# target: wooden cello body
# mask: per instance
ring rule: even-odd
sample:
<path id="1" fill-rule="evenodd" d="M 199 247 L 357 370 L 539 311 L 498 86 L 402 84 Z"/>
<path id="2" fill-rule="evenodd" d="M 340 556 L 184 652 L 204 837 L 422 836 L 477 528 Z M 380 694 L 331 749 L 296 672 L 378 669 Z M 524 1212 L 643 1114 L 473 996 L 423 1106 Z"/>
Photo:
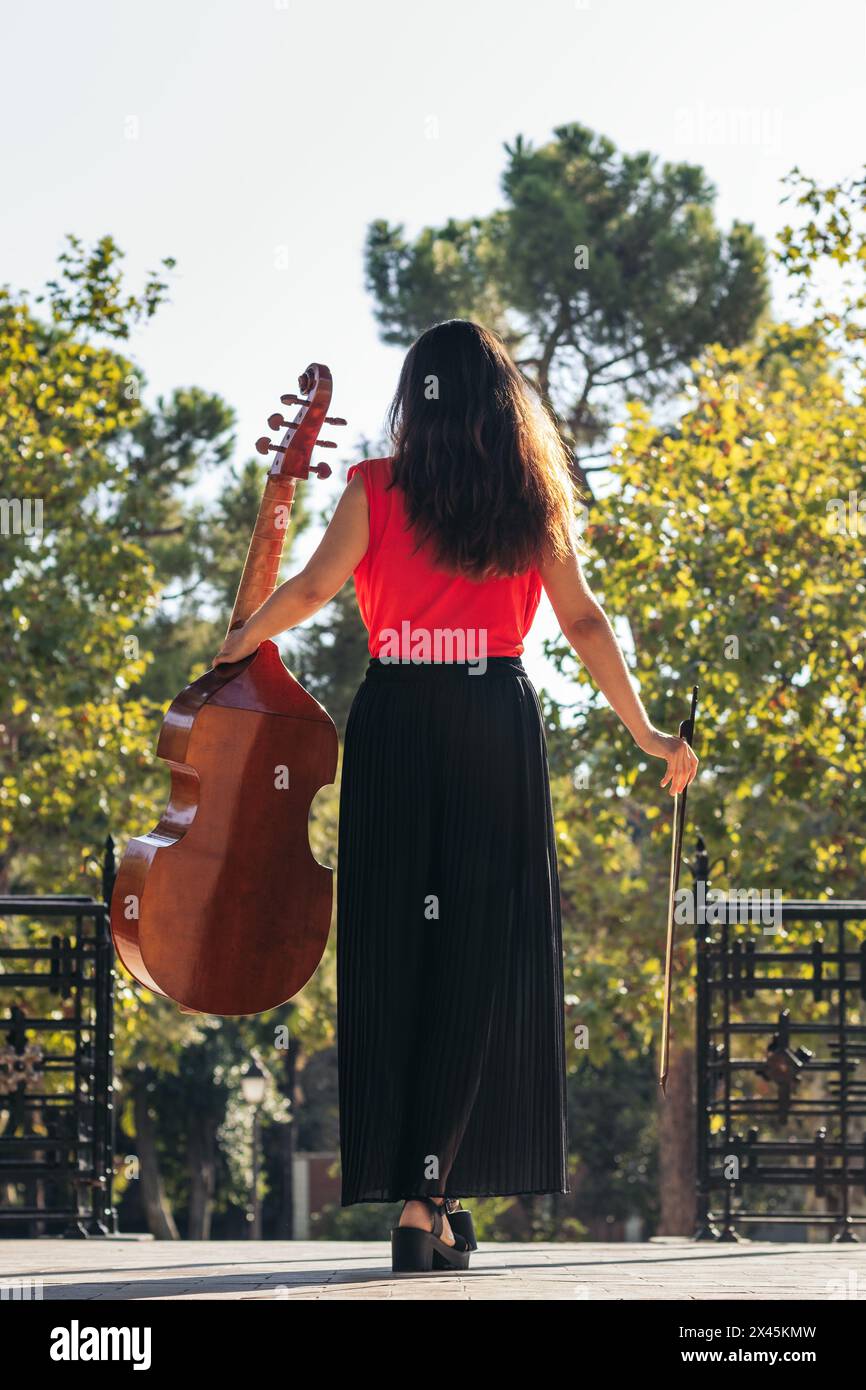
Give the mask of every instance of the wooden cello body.
<path id="1" fill-rule="evenodd" d="M 287 671 L 274 644 L 268 641 L 241 662 L 216 667 L 184 689 L 168 708 L 156 750 L 172 771 L 169 803 L 154 830 L 129 842 L 118 872 L 111 904 L 111 928 L 118 956 L 136 980 L 191 1011 L 228 1015 L 255 1014 L 278 1006 L 296 994 L 314 972 L 324 952 L 332 916 L 332 870 L 316 862 L 308 841 L 308 817 L 315 794 L 335 778 L 338 748 L 336 730 L 326 711 Z M 261 439 L 257 447 L 275 451 L 230 626 L 239 627 L 274 589 L 297 478 L 317 470 L 309 462 L 331 396 L 330 372 L 313 363 L 299 379 L 309 398 L 283 397 L 302 408 L 278 447 Z"/>

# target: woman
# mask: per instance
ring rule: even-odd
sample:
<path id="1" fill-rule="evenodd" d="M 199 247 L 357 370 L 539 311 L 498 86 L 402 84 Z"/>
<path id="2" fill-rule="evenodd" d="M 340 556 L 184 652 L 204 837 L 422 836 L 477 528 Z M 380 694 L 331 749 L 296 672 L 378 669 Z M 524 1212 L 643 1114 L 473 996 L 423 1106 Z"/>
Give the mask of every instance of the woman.
<path id="1" fill-rule="evenodd" d="M 567 1192 L 562 946 L 555 842 L 540 703 L 519 659 L 544 587 L 565 636 L 641 749 L 668 764 L 661 784 L 678 793 L 693 779 L 698 761 L 684 740 L 654 730 L 633 686 L 609 622 L 584 581 L 573 536 L 574 504 L 566 449 L 537 398 L 496 336 L 470 321 L 451 320 L 424 332 L 407 354 L 391 411 L 392 456 L 357 464 L 313 559 L 226 641 L 216 660 L 237 661 L 264 640 L 303 621 L 334 597 L 352 572 L 372 659 L 347 721 L 341 786 L 338 879 L 338 1037 L 343 1203 L 405 1201 L 392 1241 L 394 1269 L 464 1268 L 475 1245 L 470 1214 L 460 1208 L 461 1196 Z"/>

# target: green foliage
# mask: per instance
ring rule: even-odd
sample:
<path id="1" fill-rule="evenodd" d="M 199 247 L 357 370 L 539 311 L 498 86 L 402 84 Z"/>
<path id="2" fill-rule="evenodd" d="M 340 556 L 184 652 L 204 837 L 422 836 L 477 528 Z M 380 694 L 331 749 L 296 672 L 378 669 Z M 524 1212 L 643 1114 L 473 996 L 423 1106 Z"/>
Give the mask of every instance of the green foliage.
<path id="1" fill-rule="evenodd" d="M 676 728 L 693 682 L 702 687 L 698 747 L 703 769 L 689 799 L 691 825 L 701 827 L 711 851 L 727 857 L 727 887 L 778 889 L 786 896 L 862 896 L 866 885 L 866 668 L 862 649 L 864 580 L 861 539 L 835 527 L 835 501 L 846 501 L 863 476 L 858 444 L 866 425 L 864 402 L 848 399 L 826 349 L 805 334 L 781 326 L 750 349 L 710 349 L 695 365 L 687 390 L 689 405 L 675 432 L 659 433 L 643 407 L 635 404 L 612 470 L 617 489 L 595 505 L 587 535 L 592 551 L 587 574 L 609 613 L 627 616 L 635 670 L 651 718 L 661 728 Z M 559 668 L 572 673 L 585 694 L 581 719 L 571 731 L 553 720 L 552 755 L 560 774 L 556 799 L 564 890 L 571 906 L 568 951 L 572 1017 L 594 1029 L 592 1061 L 604 1057 L 596 1048 L 622 1045 L 633 1022 L 648 1044 L 659 1001 L 670 798 L 657 787 L 657 768 L 638 755 L 568 648 L 554 645 Z M 588 787 L 567 788 L 567 760 L 588 764 Z"/>
<path id="2" fill-rule="evenodd" d="M 79 238 L 68 235 L 65 249 L 58 258 L 61 271 L 58 279 L 47 282 L 45 295 L 37 296 L 37 303 L 49 302 L 52 318 L 62 333 L 72 332 L 85 334 L 100 333 L 116 339 L 128 339 L 133 326 L 152 317 L 167 295 L 168 282 L 160 278 L 160 273 L 174 269 L 175 261 L 170 257 L 161 261 L 162 272 L 150 272 L 142 291 L 137 295 L 125 291 L 120 263 L 124 255 L 110 236 L 104 236 L 93 248 L 87 248 Z"/>
<path id="3" fill-rule="evenodd" d="M 370 227 L 366 268 L 385 340 L 406 343 L 433 320 L 460 313 L 500 328 L 580 449 L 603 439 L 626 391 L 631 397 L 605 495 L 595 499 L 587 532 L 589 579 L 617 623 L 652 719 L 669 730 L 683 717 L 690 684 L 699 683 L 701 777 L 690 797 L 690 826 L 700 826 L 713 854 L 726 854 L 724 886 L 781 888 L 787 896 L 863 896 L 866 891 L 866 685 L 861 524 L 845 505 L 861 485 L 866 408 L 862 386 L 864 180 L 821 188 L 796 173 L 792 180 L 806 222 L 783 229 L 778 252 L 812 317 L 802 326 L 767 325 L 763 246 L 742 223 L 723 235 L 712 220 L 713 191 L 700 169 L 625 155 L 581 126 L 564 126 L 539 150 L 518 139 L 508 151 L 502 210 L 405 239 L 401 228 Z M 91 252 L 71 240 L 41 318 L 23 297 L 0 290 L 0 498 L 43 502 L 42 534 L 6 525 L 0 543 L 3 726 L 0 732 L 0 874 L 6 888 L 89 890 L 104 832 L 139 833 L 158 819 L 168 782 L 152 751 L 165 703 L 209 661 L 223 631 L 261 490 L 260 464 L 233 466 L 232 413 L 222 400 L 190 387 L 145 407 L 142 376 L 116 347 L 161 302 L 167 283 L 154 274 L 139 295 L 123 288 L 117 247 L 107 237 Z M 571 1048 L 570 1100 L 579 1179 L 574 1202 L 523 1204 L 504 1198 L 473 1204 L 481 1231 L 540 1237 L 592 1210 L 653 1215 L 646 1069 L 659 1013 L 670 800 L 658 787 L 661 765 L 643 760 L 563 643 L 552 644 L 555 662 L 577 682 L 574 710 L 545 699 L 564 910 L 568 1023 L 589 1028 L 591 1065 Z M 224 1154 L 218 1203 L 243 1201 L 249 1145 L 238 1072 L 254 1051 L 271 1075 L 271 1117 L 286 1122 L 276 1026 L 286 1022 L 306 1053 L 334 1047 L 334 938 L 320 969 L 290 1011 L 221 1023 L 185 1015 L 122 978 L 118 1002 L 118 1052 L 127 1074 L 120 1102 L 129 1113 L 129 1082 L 145 1077 L 156 1105 L 169 1194 L 182 1207 L 194 1138 L 218 1129 Z M 349 590 L 291 644 L 296 670 L 342 723 L 366 661 L 365 640 Z M 320 1233 L 381 1236 L 391 1213 L 380 1207 L 326 1213 Z M 338 792 L 328 787 L 318 797 L 310 835 L 315 855 L 335 862 Z M 848 277 L 841 305 L 822 301 L 828 260 Z M 663 423 L 656 405 L 679 385 L 685 392 L 676 422 Z M 690 993 L 686 938 L 677 972 L 681 1008 Z M 587 269 L 574 267 L 576 246 L 589 248 Z"/>
<path id="4" fill-rule="evenodd" d="M 791 191 L 785 200 L 801 213 L 799 219 L 785 226 L 779 234 L 776 258 L 786 272 L 796 300 L 808 310 L 814 330 L 846 358 L 853 379 L 862 378 L 866 367 L 863 346 L 866 335 L 866 276 L 866 171 L 824 187 L 795 167 L 785 181 Z"/>
<path id="5" fill-rule="evenodd" d="M 107 826 L 113 793 L 124 805 L 125 763 L 116 750 L 133 759 L 146 748 L 148 711 L 128 693 L 145 668 L 144 658 L 124 643 L 156 591 L 153 570 L 139 539 L 120 526 L 112 499 L 122 481 L 112 445 L 140 418 L 140 405 L 125 393 L 132 365 L 113 351 L 91 345 L 53 323 L 47 325 L 33 315 L 26 302 L 0 290 L 0 439 L 0 490 L 5 498 L 42 505 L 42 533 L 11 532 L 0 539 L 0 581 L 4 598 L 0 623 L 3 680 L 0 809 L 0 864 L 8 882 L 19 874 L 28 887 L 70 888 L 78 873 L 80 845 L 69 845 L 69 827 L 73 812 L 85 838 L 95 821 Z"/>
<path id="6" fill-rule="evenodd" d="M 375 298 L 375 314 L 385 342 L 405 346 L 437 320 L 452 317 L 475 317 L 492 327 L 507 331 L 504 302 L 497 287 L 503 270 L 502 242 L 505 220 L 501 213 L 488 219 L 448 220 L 442 228 L 424 228 L 412 244 L 406 241 L 403 228 L 376 219 L 368 230 L 366 249 L 366 286 Z"/>
<path id="7" fill-rule="evenodd" d="M 644 1056 L 637 1062 L 617 1050 L 602 1067 L 586 1062 L 569 1080 L 568 1094 L 570 1146 L 576 1160 L 571 1205 L 580 1221 L 621 1221 L 638 1214 L 651 1226 L 657 1216 L 657 1148 L 654 1122 L 657 1084 L 651 1058 Z"/>
<path id="8" fill-rule="evenodd" d="M 369 1203 L 343 1208 L 334 1204 L 329 1204 L 311 1218 L 310 1235 L 312 1239 L 333 1240 L 383 1240 L 398 1221 L 403 1203 L 385 1204 Z"/>
<path id="9" fill-rule="evenodd" d="M 520 136 L 507 150 L 508 162 L 501 181 L 506 205 L 489 216 L 423 230 L 410 242 L 401 227 L 377 221 L 367 231 L 366 278 L 384 341 L 406 345 L 434 321 L 454 316 L 473 317 L 502 333 L 525 370 L 554 408 L 566 435 L 581 448 L 603 437 L 626 391 L 649 399 L 672 387 L 691 358 L 711 341 L 732 348 L 749 337 L 766 309 L 768 293 L 763 244 L 750 227 L 737 222 L 726 235 L 715 226 L 712 209 L 715 193 L 700 167 L 684 164 L 662 164 L 649 154 L 621 155 L 610 141 L 577 124 L 557 128 L 551 141 L 536 149 Z"/>
<path id="10" fill-rule="evenodd" d="M 199 1040 L 184 1046 L 181 1067 L 175 1072 L 165 1072 L 154 1076 L 154 1107 L 159 1117 L 161 1167 L 174 1207 L 182 1212 L 192 1177 L 189 1164 L 197 1149 L 191 1142 L 194 1132 L 211 1136 L 221 1157 L 220 1181 L 216 1190 L 217 1210 L 224 1210 L 232 1203 L 244 1206 L 251 1184 L 252 1108 L 243 1098 L 240 1079 L 256 1048 L 256 1035 L 267 1044 L 272 1030 L 258 1020 L 208 1019 L 199 1021 Z M 278 1087 L 279 1076 L 268 1067 L 263 1068 L 267 1083 L 262 1116 L 270 1123 L 286 1123 L 289 1118 L 288 1106 Z"/>
<path id="11" fill-rule="evenodd" d="M 363 678 L 369 659 L 367 632 L 360 618 L 354 591 L 354 584 L 346 585 L 331 603 L 324 609 L 320 618 L 308 627 L 297 629 L 291 638 L 289 663 L 293 672 L 309 691 L 326 706 L 342 737 L 352 700 Z"/>
<path id="12" fill-rule="evenodd" d="M 141 296 L 125 291 L 119 268 L 121 254 L 109 237 L 89 253 L 74 238 L 61 258 L 61 274 L 49 287 L 51 318 L 46 321 L 8 287 L 0 292 L 0 495 L 5 501 L 0 549 L 2 696 L 3 723 L 0 732 L 0 880 L 8 886 L 71 891 L 82 873 L 92 876 L 105 834 L 141 833 L 159 817 L 168 787 L 167 773 L 152 754 L 164 707 L 190 678 L 204 670 L 221 640 L 260 497 L 263 468 L 251 461 L 231 472 L 233 414 L 224 401 L 197 388 L 181 388 L 145 407 L 143 374 L 112 344 L 156 309 L 166 286 L 151 279 Z M 25 522 L 41 506 L 41 530 Z"/>
<path id="13" fill-rule="evenodd" d="M 224 401 L 197 388 L 181 388 L 149 407 L 143 404 L 144 376 L 114 345 L 156 308 L 166 286 L 150 283 L 141 296 L 125 291 L 119 269 L 121 254 L 108 237 L 89 253 L 73 238 L 48 293 L 52 317 L 46 320 L 10 289 L 0 290 L 0 498 L 43 507 L 41 530 L 23 525 L 26 513 L 6 510 L 0 545 L 2 691 L 0 739 L 0 880 L 7 891 L 93 891 L 104 837 L 146 832 L 160 816 L 168 789 L 168 771 L 153 755 L 163 709 L 189 679 L 205 668 L 222 638 L 260 496 L 263 468 L 250 461 L 231 472 L 233 414 Z M 118 1057 L 171 1072 L 184 1039 L 200 1037 L 195 1024 L 163 1000 L 154 1000 L 122 975 L 119 985 Z"/>

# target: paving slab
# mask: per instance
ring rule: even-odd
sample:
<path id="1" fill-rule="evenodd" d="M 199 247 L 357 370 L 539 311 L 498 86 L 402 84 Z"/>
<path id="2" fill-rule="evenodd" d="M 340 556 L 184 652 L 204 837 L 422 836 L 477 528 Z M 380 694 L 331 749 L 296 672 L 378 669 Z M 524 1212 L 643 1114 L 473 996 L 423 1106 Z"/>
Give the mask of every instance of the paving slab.
<path id="1" fill-rule="evenodd" d="M 866 1300 L 866 1247 L 858 1245 L 751 1243 L 721 1245 L 669 1240 L 639 1244 L 481 1244 L 467 1271 L 430 1275 L 392 1275 L 388 1242 L 194 1242 L 165 1242 L 115 1238 L 108 1240 L 69 1241 L 50 1239 L 0 1241 L 0 1295 L 5 1298 L 31 1295 L 57 1301 L 247 1300 L 256 1301 L 401 1299 L 406 1300 L 675 1300 Z"/>

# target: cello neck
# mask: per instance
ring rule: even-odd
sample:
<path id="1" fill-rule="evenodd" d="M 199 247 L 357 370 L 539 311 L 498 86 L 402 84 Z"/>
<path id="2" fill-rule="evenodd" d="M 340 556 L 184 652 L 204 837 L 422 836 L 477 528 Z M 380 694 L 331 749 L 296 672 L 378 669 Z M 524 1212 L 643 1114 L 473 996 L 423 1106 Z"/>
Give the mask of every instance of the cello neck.
<path id="1" fill-rule="evenodd" d="M 306 479 L 311 471 L 326 479 L 331 471 L 325 464 L 311 466 L 312 449 L 319 441 L 319 432 L 323 423 L 345 425 L 346 420 L 326 416 L 331 397 L 332 381 L 330 370 L 323 364 L 311 363 L 297 380 L 301 395 L 286 393 L 280 397 L 281 404 L 299 407 L 293 420 L 287 422 L 279 412 L 267 417 L 270 429 L 285 428 L 281 443 L 274 445 L 266 434 L 256 441 L 255 450 L 266 457 L 274 452 L 276 458 L 267 479 L 229 625 L 229 632 L 245 624 L 253 613 L 270 597 L 276 586 L 282 553 L 291 513 L 297 479 Z"/>
<path id="2" fill-rule="evenodd" d="M 276 586 L 284 544 L 292 509 L 296 483 L 296 477 L 269 473 L 251 539 L 228 630 L 232 631 L 246 622 L 249 618 L 273 592 Z"/>

